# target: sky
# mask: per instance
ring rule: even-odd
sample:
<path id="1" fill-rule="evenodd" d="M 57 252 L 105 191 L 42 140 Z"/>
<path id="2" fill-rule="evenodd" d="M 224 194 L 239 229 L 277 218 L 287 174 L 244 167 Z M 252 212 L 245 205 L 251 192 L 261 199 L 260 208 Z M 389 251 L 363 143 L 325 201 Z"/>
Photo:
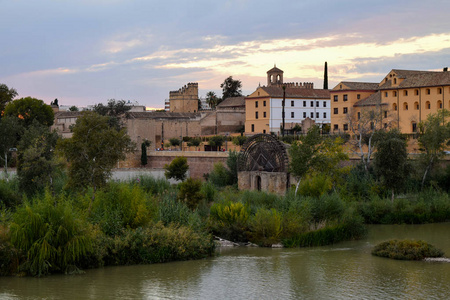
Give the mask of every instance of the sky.
<path id="1" fill-rule="evenodd" d="M 450 1 L 430 0 L 363 1 L 283 0 L 188 0 L 161 0 L 0 0 L 0 82 L 17 90 L 19 98 L 29 96 L 43 100 L 48 104 L 57 97 L 60 105 L 86 106 L 106 102 L 110 99 L 135 101 L 148 107 L 163 108 L 170 91 L 177 90 L 190 82 L 199 82 L 199 97 L 204 97 L 209 90 L 221 96 L 220 84 L 229 76 L 241 81 L 244 96 L 250 94 L 259 86 L 267 83 L 266 72 L 275 65 L 284 71 L 284 82 L 313 82 L 316 88 L 323 88 L 324 61 L 328 64 L 329 89 L 341 81 L 380 82 L 391 69 L 426 70 L 439 70 L 450 65 Z"/>

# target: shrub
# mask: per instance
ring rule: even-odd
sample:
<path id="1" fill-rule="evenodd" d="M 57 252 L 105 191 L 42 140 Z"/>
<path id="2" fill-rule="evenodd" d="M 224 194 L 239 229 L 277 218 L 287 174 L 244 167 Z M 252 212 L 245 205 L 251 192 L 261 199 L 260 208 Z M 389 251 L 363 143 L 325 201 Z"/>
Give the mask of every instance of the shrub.
<path id="1" fill-rule="evenodd" d="M 12 208 L 18 205 L 22 202 L 22 198 L 19 196 L 18 187 L 18 181 L 17 179 L 13 179 L 8 182 L 4 180 L 0 180 L 0 209 L 3 208 Z"/>
<path id="2" fill-rule="evenodd" d="M 372 254 L 376 256 L 385 257 L 400 260 L 422 260 L 429 257 L 441 257 L 445 254 L 442 251 L 427 243 L 421 240 L 417 241 L 409 240 L 390 240 L 379 244 L 374 247 Z"/>
<path id="3" fill-rule="evenodd" d="M 151 176 L 144 175 L 140 175 L 138 180 L 139 184 L 143 189 L 146 193 L 149 193 L 153 195 L 161 194 L 167 190 L 169 190 L 171 186 L 169 181 L 168 181 L 164 178 L 155 178 Z M 135 182 L 137 181 L 136 179 Z"/>
<path id="4" fill-rule="evenodd" d="M 248 225 L 249 213 L 248 207 L 239 202 L 227 202 L 225 203 L 216 203 L 211 206 L 210 213 L 210 226 L 213 232 L 214 233 L 226 239 L 229 239 L 235 241 L 246 241 L 246 233 L 248 229 Z"/>
<path id="5" fill-rule="evenodd" d="M 177 196 L 174 192 L 170 192 L 163 195 L 159 202 L 158 211 L 158 219 L 165 225 L 174 224 L 188 226 L 191 212 L 187 206 L 183 203 L 177 200 Z"/>
<path id="6" fill-rule="evenodd" d="M 308 201 L 310 205 L 310 210 L 313 221 L 317 223 L 323 221 L 327 221 L 336 220 L 340 218 L 343 214 L 345 210 L 345 206 L 338 194 L 335 193 L 330 195 L 325 195 L 319 198 L 306 198 L 305 201 Z"/>
<path id="7" fill-rule="evenodd" d="M 299 189 L 299 193 L 304 196 L 309 196 L 313 197 L 318 198 L 327 193 L 331 190 L 332 186 L 332 182 L 330 178 L 323 174 L 318 174 L 318 175 L 307 178 L 300 183 Z"/>
<path id="8" fill-rule="evenodd" d="M 221 163 L 219 162 L 214 164 L 213 171 L 210 172 L 207 180 L 217 187 L 223 187 L 229 184 L 230 180 L 230 175 L 228 169 Z"/>
<path id="9" fill-rule="evenodd" d="M 265 246 L 271 245 L 279 242 L 281 234 L 283 229 L 282 224 L 282 214 L 274 209 L 268 209 L 260 208 L 256 213 L 251 220 L 250 224 L 251 236 L 251 241 L 260 245 Z"/>
<path id="10" fill-rule="evenodd" d="M 48 274 L 54 271 L 67 272 L 74 269 L 77 270 L 76 264 L 91 251 L 91 238 L 89 234 L 89 226 L 73 208 L 69 201 L 62 199 L 54 199 L 47 191 L 44 197 L 35 199 L 34 203 L 28 203 L 18 208 L 13 217 L 10 234 L 11 238 L 11 243 L 18 249 L 24 251 L 27 255 L 27 261 L 21 265 L 22 270 L 32 275 L 40 276 Z"/>
<path id="11" fill-rule="evenodd" d="M 188 178 L 187 180 L 179 184 L 179 188 L 178 197 L 179 200 L 185 202 L 188 207 L 192 210 L 195 210 L 202 199 L 201 189 L 202 185 L 201 180 L 197 179 Z"/>
<path id="12" fill-rule="evenodd" d="M 186 177 L 186 172 L 188 171 L 189 167 L 186 157 L 181 156 L 174 159 L 173 159 L 171 163 L 164 166 L 166 179 L 167 178 L 168 179 L 174 178 L 176 180 L 183 181 Z"/>

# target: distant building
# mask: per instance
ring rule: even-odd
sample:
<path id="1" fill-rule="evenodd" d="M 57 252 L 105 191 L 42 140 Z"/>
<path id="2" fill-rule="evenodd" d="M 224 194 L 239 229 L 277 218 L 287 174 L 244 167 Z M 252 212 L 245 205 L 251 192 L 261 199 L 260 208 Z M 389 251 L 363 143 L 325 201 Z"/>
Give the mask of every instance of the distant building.
<path id="1" fill-rule="evenodd" d="M 169 112 L 186 113 L 193 113 L 198 112 L 199 108 L 198 85 L 198 83 L 188 83 L 188 84 L 176 91 L 170 91 L 169 96 Z"/>
<path id="2" fill-rule="evenodd" d="M 330 90 L 314 89 L 313 83 L 283 83 L 283 71 L 275 67 L 267 72 L 267 86 L 258 87 L 255 92 L 245 98 L 245 109 L 246 113 L 245 130 L 245 134 L 268 133 L 272 132 L 280 135 L 282 126 L 282 114 L 283 86 L 286 86 L 285 95 L 285 129 L 293 128 L 297 123 L 300 127 L 305 120 L 309 119 L 320 125 L 331 123 L 330 112 Z"/>

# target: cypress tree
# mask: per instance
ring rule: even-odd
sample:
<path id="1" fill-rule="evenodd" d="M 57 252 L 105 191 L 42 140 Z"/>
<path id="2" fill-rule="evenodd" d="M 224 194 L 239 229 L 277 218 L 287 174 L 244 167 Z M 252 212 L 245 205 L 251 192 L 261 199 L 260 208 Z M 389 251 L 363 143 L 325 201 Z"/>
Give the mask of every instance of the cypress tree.
<path id="1" fill-rule="evenodd" d="M 327 62 L 325 62 L 324 71 L 324 80 L 323 89 L 328 89 L 328 77 L 327 66 Z"/>

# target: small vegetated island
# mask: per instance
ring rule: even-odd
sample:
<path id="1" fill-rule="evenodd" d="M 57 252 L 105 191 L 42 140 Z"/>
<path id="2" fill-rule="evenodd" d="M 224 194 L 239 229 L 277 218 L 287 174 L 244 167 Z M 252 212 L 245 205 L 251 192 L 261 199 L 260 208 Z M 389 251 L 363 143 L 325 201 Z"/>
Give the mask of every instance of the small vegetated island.
<path id="1" fill-rule="evenodd" d="M 420 240 L 417 241 L 413 240 L 390 240 L 381 243 L 375 246 L 372 252 L 373 255 L 383 257 L 400 260 L 423 260 L 426 258 L 436 258 L 444 256 L 444 252 L 437 248 L 432 245 Z"/>

